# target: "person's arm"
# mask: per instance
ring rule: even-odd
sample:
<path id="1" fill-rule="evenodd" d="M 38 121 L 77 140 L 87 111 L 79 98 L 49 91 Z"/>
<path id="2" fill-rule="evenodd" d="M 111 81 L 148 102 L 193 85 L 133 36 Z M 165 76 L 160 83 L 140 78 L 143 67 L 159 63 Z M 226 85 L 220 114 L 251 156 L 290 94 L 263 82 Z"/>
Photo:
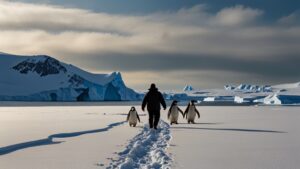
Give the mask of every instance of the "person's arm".
<path id="1" fill-rule="evenodd" d="M 198 116 L 198 118 L 200 118 L 200 114 L 198 110 L 197 110 L 195 106 L 195 110 Z"/>
<path id="2" fill-rule="evenodd" d="M 141 122 L 140 119 L 140 118 L 138 114 L 139 113 L 136 113 L 138 121 Z"/>
<path id="3" fill-rule="evenodd" d="M 148 101 L 148 93 L 147 93 L 144 98 L 142 104 L 142 110 L 143 112 Z"/>
<path id="4" fill-rule="evenodd" d="M 183 116 L 184 119 L 184 114 L 182 110 L 178 107 L 178 110 Z"/>
<path id="5" fill-rule="evenodd" d="M 166 108 L 166 103 L 164 98 L 162 94 L 160 92 L 160 95 L 161 99 L 160 100 L 162 101 L 160 101 L 164 109 L 165 111 L 167 107 Z"/>

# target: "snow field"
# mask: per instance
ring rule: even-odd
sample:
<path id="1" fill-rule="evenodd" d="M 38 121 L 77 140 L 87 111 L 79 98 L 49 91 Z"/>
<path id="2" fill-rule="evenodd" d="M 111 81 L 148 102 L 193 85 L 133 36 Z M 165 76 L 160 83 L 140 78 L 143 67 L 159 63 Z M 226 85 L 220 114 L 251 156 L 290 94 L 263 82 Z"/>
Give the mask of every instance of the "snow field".
<path id="1" fill-rule="evenodd" d="M 75 107 L 63 106 L 54 106 L 50 107 L 0 107 L 0 147 L 4 152 L 4 147 L 9 146 L 16 150 L 0 156 L 0 169 L 54 169 L 99 169 L 103 165 L 107 166 L 112 158 L 117 157 L 116 152 L 120 152 L 125 148 L 127 141 L 135 136 L 139 133 L 140 128 L 129 128 L 127 123 L 118 125 L 113 125 L 125 121 L 126 117 L 124 114 L 131 108 L 128 106 L 79 106 Z M 46 139 L 52 135 L 52 142 L 56 142 L 59 144 L 42 144 L 38 147 L 36 141 Z M 55 137 L 57 136 L 75 136 L 73 137 Z M 24 144 L 16 147 L 19 143 Z M 92 134 L 88 131 L 94 131 Z"/>
<path id="2" fill-rule="evenodd" d="M 300 146 L 300 120 L 299 107 L 289 106 L 252 106 L 242 107 L 236 106 L 232 107 L 228 106 L 197 106 L 202 118 L 195 120 L 196 124 L 187 124 L 187 121 L 180 116 L 178 125 L 168 126 L 166 110 L 161 112 L 162 119 L 159 125 L 159 131 L 149 130 L 147 123 L 148 116 L 136 106 L 138 112 L 141 118 L 142 123 L 138 123 L 137 127 L 129 127 L 128 123 L 123 123 L 131 106 L 116 106 L 64 106 L 42 107 L 0 107 L 0 151 L 9 146 L 16 149 L 15 144 L 32 142 L 28 145 L 38 145 L 36 141 L 50 138 L 55 144 L 42 144 L 38 146 L 26 146 L 10 152 L 0 155 L 0 169 L 82 169 L 141 168 L 148 169 L 165 168 L 180 169 L 184 168 L 193 169 L 203 168 L 208 169 L 220 169 L 227 168 L 238 169 L 242 168 L 265 169 L 299 168 Z"/>

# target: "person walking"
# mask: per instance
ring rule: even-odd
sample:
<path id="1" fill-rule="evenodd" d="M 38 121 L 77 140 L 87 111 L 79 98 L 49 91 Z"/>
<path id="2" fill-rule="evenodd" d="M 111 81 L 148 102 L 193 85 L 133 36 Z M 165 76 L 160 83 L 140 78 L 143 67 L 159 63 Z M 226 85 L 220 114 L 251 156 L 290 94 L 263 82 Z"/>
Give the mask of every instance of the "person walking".
<path id="1" fill-rule="evenodd" d="M 166 110 L 166 104 L 162 94 L 157 89 L 155 84 L 151 84 L 149 91 L 145 96 L 142 103 L 142 110 L 145 111 L 145 107 L 147 106 L 147 108 L 149 116 L 149 127 L 152 128 L 157 129 L 157 126 L 160 119 L 160 115 L 161 105 L 163 106 L 164 110 Z"/>

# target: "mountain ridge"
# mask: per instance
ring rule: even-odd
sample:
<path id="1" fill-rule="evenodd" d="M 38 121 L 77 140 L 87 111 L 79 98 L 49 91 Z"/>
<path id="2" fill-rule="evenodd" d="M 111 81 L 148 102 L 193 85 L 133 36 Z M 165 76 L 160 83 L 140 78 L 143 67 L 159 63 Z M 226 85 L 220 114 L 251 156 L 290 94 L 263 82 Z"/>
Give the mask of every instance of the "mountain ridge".
<path id="1" fill-rule="evenodd" d="M 101 101 L 110 100 L 114 101 L 131 100 L 140 100 L 140 95 L 125 85 L 120 72 L 113 72 L 110 74 L 95 74 L 88 72 L 70 64 L 67 64 L 47 55 L 39 55 L 29 56 L 15 55 L 4 53 L 0 53 L 0 74 L 2 78 L 0 80 L 0 100 L 41 101 Z"/>

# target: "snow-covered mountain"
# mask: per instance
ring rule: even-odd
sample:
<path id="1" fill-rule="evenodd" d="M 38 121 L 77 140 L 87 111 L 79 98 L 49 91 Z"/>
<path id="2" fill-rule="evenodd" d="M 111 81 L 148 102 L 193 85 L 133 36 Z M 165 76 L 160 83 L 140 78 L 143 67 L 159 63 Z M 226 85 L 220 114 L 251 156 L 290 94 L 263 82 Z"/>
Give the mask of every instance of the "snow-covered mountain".
<path id="1" fill-rule="evenodd" d="M 50 101 L 103 101 L 108 100 L 112 101 L 117 100 L 140 100 L 141 95 L 129 88 L 127 88 L 122 79 L 120 72 L 114 72 L 110 74 L 92 74 L 72 65 L 61 62 L 49 56 L 44 55 L 30 56 L 22 56 L 12 55 L 4 53 L 0 53 L 0 100 Z"/>

